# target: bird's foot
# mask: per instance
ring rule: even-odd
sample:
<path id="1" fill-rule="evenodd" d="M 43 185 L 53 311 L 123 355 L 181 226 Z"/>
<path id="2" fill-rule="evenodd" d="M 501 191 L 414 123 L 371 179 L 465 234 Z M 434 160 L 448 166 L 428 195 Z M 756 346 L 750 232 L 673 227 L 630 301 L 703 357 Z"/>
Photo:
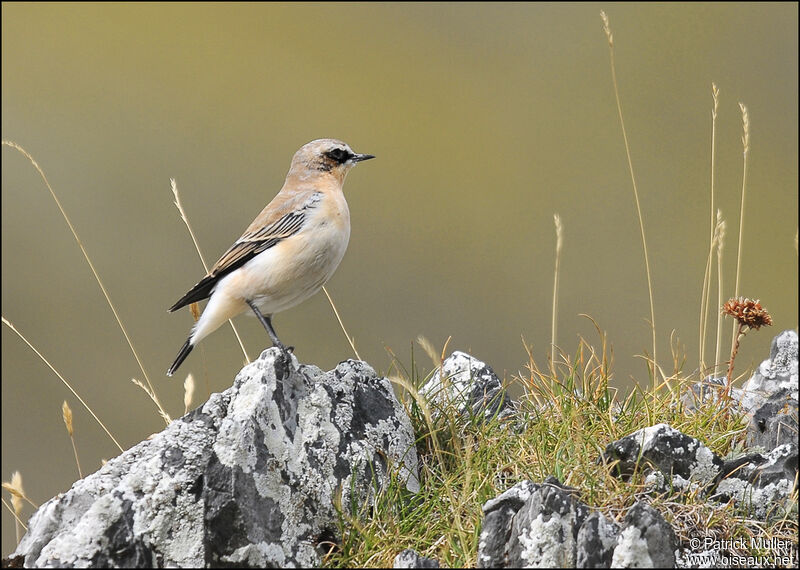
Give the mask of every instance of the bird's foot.
<path id="1" fill-rule="evenodd" d="M 293 354 L 295 347 L 293 346 L 288 346 L 288 347 L 282 343 L 278 342 L 277 342 L 273 344 L 273 347 L 280 349 L 282 353 L 287 354 Z"/>

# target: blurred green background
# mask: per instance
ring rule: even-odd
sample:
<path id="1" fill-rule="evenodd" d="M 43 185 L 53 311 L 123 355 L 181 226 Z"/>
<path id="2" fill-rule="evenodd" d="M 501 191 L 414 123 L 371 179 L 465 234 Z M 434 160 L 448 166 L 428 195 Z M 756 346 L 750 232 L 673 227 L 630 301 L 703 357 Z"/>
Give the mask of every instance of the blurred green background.
<path id="1" fill-rule="evenodd" d="M 387 346 L 409 367 L 412 343 L 423 334 L 439 349 L 451 334 L 449 349 L 470 350 L 508 380 L 528 363 L 523 336 L 542 367 L 549 353 L 556 211 L 564 223 L 558 345 L 573 354 L 580 334 L 599 346 L 593 324 L 578 313 L 591 314 L 614 346 L 616 386 L 648 381 L 641 354 L 650 350 L 649 304 L 639 229 L 610 74 L 608 49 L 599 14 L 606 10 L 614 33 L 619 84 L 650 251 L 661 366 L 671 371 L 669 339 L 673 329 L 686 353 L 685 372 L 697 368 L 699 303 L 708 244 L 712 80 L 720 89 L 716 173 L 717 203 L 728 223 L 723 274 L 726 298 L 733 293 L 742 165 L 740 100 L 750 108 L 751 141 L 740 292 L 760 299 L 773 315 L 775 327 L 748 335 L 736 364 L 740 374 L 766 357 L 774 334 L 797 325 L 798 5 L 792 4 L 253 4 L 3 4 L 2 8 L 2 136 L 26 147 L 44 169 L 109 290 L 163 402 L 175 417 L 183 413 L 183 378 L 192 371 L 199 382 L 194 407 L 231 384 L 243 358 L 228 326 L 206 339 L 171 381 L 163 375 L 193 324 L 188 309 L 171 315 L 165 310 L 205 273 L 172 201 L 169 178 L 176 177 L 185 207 L 207 259 L 213 263 L 280 188 L 294 150 L 314 138 L 335 137 L 379 158 L 352 171 L 345 188 L 353 222 L 349 250 L 328 287 L 362 357 L 381 372 L 391 365 Z M 143 377 L 74 240 L 35 169 L 18 151 L 2 147 L 2 312 L 71 382 L 127 449 L 164 426 L 146 395 L 129 380 Z M 2 479 L 20 469 L 29 495 L 41 504 L 78 478 L 60 404 L 67 398 L 75 414 L 76 443 L 86 473 L 117 450 L 70 393 L 16 335 L 2 326 Z M 323 293 L 274 319 L 277 330 L 302 361 L 328 369 L 353 355 Z M 251 358 L 269 343 L 256 319 L 238 319 Z M 13 518 L 3 510 L 2 553 L 14 548 Z M 417 346 L 418 365 L 424 374 L 432 365 Z M 725 322 L 725 346 L 729 347 L 731 322 Z"/>

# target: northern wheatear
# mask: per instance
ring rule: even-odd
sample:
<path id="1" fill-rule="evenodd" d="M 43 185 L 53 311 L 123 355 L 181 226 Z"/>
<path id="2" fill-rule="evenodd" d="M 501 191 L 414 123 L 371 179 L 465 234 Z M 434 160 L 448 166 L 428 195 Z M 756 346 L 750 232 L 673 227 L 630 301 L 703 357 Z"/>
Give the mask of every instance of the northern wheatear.
<path id="1" fill-rule="evenodd" d="M 368 154 L 357 154 L 344 142 L 333 139 L 319 139 L 302 146 L 295 154 L 282 188 L 239 238 L 220 258 L 206 276 L 170 308 L 169 312 L 210 297 L 209 302 L 167 373 L 171 377 L 195 345 L 229 319 L 251 309 L 265 328 L 274 346 L 287 350 L 276 334 L 271 322 L 272 315 L 296 305 L 316 293 L 332 275 L 342 259 L 348 244 L 350 232 L 350 214 L 342 189 L 347 172 L 357 163 L 375 157 Z"/>

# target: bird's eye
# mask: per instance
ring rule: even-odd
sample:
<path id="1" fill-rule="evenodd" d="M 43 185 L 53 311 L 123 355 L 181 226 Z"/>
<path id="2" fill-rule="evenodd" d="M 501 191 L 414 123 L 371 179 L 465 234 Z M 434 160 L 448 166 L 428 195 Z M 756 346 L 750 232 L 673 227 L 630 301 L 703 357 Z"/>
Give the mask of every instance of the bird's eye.
<path id="1" fill-rule="evenodd" d="M 337 162 L 341 164 L 347 161 L 352 155 L 346 150 L 341 148 L 335 148 L 325 153 L 328 157 Z"/>

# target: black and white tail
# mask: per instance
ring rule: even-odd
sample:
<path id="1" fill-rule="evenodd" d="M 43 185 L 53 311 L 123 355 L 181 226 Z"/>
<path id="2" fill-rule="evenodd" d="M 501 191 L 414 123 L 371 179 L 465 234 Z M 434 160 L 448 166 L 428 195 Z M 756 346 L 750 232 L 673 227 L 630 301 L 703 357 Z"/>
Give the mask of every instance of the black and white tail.
<path id="1" fill-rule="evenodd" d="M 179 352 L 175 360 L 168 370 L 166 375 L 171 377 L 173 374 L 193 349 L 193 346 L 190 342 L 191 339 L 187 339 L 187 340 L 182 347 Z"/>

